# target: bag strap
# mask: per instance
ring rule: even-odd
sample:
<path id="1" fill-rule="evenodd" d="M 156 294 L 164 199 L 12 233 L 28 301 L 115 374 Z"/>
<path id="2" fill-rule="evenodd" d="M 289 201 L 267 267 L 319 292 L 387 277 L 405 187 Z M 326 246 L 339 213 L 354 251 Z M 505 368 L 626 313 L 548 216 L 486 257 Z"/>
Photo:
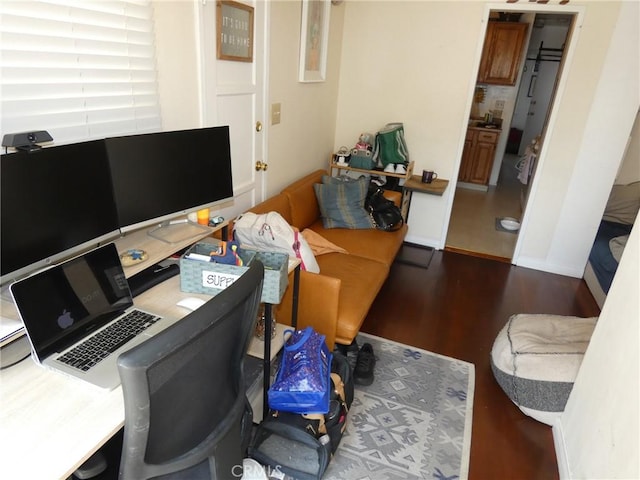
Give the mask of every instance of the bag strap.
<path id="1" fill-rule="evenodd" d="M 300 259 L 301 263 L 301 268 L 302 270 L 306 270 L 305 264 L 300 251 L 300 245 L 299 236 L 298 238 L 299 233 L 298 230 L 294 230 L 294 242 L 292 246 L 297 258 Z"/>
<path id="2" fill-rule="evenodd" d="M 296 350 L 300 348 L 310 337 L 314 331 L 311 327 L 307 327 L 302 331 L 303 333 L 301 337 L 296 343 L 292 345 L 287 345 L 289 344 L 285 343 L 284 348 L 286 350 Z"/>
<path id="3" fill-rule="evenodd" d="M 330 375 L 331 380 L 333 381 L 334 389 L 336 393 L 345 404 L 346 407 L 346 397 L 344 387 L 344 383 L 341 377 L 338 373 L 332 372 Z"/>

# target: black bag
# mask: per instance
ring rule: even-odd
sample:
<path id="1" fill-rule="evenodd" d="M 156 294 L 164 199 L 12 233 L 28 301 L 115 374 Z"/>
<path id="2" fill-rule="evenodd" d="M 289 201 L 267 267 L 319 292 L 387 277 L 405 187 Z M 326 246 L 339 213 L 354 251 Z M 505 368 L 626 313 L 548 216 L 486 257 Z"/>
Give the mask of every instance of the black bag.
<path id="1" fill-rule="evenodd" d="M 347 414 L 354 396 L 354 383 L 350 366 L 345 356 L 338 352 L 333 352 L 331 367 L 331 391 L 329 412 L 325 414 L 300 414 L 271 410 L 257 429 L 248 450 L 249 456 L 267 467 L 278 470 L 299 480 L 320 480 L 330 461 L 332 454 L 336 451 L 346 427 Z"/>
<path id="2" fill-rule="evenodd" d="M 401 211 L 394 202 L 384 197 L 382 188 L 376 187 L 370 189 L 365 202 L 365 208 L 369 211 L 373 221 L 378 229 L 386 231 L 395 231 L 399 229 L 403 226 L 404 222 Z"/>

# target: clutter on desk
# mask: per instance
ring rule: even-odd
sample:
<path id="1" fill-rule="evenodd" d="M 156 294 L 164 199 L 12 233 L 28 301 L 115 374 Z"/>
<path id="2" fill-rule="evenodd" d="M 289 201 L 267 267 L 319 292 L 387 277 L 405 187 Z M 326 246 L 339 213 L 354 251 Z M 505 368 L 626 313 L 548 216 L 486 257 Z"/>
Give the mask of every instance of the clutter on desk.
<path id="1" fill-rule="evenodd" d="M 264 303 L 279 304 L 288 284 L 288 264 L 289 256 L 282 253 L 251 250 L 242 247 L 235 241 L 221 241 L 212 239 L 212 241 L 196 243 L 183 254 L 180 259 L 180 279 L 181 291 L 188 293 L 195 293 L 215 295 L 234 283 L 249 267 L 253 261 L 260 261 L 264 267 L 264 277 L 261 301 Z M 228 263 L 217 261 L 225 259 Z"/>
<path id="2" fill-rule="evenodd" d="M 216 227 L 221 224 L 225 221 L 224 217 L 220 216 L 214 216 L 216 217 L 211 217 L 209 220 L 209 226 L 214 227 Z"/>
<path id="3" fill-rule="evenodd" d="M 120 259 L 123 266 L 126 267 L 138 264 L 147 260 L 148 259 L 148 255 L 146 251 L 141 249 L 129 249 L 120 255 Z"/>
<path id="4" fill-rule="evenodd" d="M 194 260 L 226 264 L 231 265 L 242 266 L 245 262 L 239 254 L 239 244 L 235 241 L 221 241 L 216 244 L 200 244 L 202 248 L 190 249 L 185 255 L 187 259 Z"/>

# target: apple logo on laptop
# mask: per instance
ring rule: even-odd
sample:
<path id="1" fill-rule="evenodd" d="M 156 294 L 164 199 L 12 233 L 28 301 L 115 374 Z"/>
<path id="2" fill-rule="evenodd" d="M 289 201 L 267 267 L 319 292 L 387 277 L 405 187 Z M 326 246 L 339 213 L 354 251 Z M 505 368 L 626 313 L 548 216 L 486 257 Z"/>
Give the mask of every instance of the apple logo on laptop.
<path id="1" fill-rule="evenodd" d="M 74 321 L 73 316 L 72 318 L 71 313 L 64 309 L 62 314 L 58 317 L 57 322 L 60 327 L 60 328 L 65 329 L 73 325 Z"/>

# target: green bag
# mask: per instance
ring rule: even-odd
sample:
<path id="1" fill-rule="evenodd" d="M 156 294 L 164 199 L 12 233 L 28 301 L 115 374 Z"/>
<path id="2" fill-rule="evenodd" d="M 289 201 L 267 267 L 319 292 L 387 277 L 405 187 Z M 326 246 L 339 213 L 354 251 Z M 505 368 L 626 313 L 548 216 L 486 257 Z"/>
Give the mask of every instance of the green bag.
<path id="1" fill-rule="evenodd" d="M 409 160 L 409 156 L 404 134 L 403 123 L 390 123 L 377 133 L 375 140 L 374 155 L 374 160 L 379 163 L 384 167 L 390 164 L 407 164 Z"/>

